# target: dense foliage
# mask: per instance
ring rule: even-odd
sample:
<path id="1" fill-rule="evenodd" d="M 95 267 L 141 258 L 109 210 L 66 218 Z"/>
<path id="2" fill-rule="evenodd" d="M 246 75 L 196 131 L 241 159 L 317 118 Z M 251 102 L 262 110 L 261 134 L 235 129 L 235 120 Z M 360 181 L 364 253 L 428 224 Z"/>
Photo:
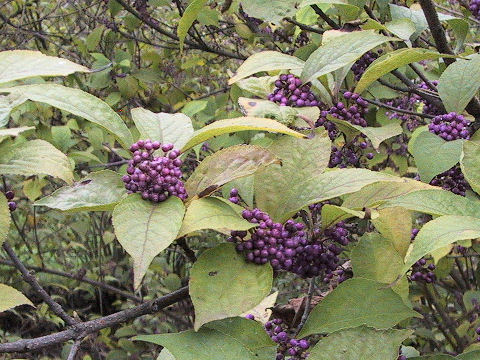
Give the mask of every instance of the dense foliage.
<path id="1" fill-rule="evenodd" d="M 478 54 L 480 7 L 479 1 L 245 0 L 177 0 L 35 1 L 11 0 L 0 3 L 0 245 L 0 354 L 6 358 L 56 359 L 259 360 L 328 360 L 480 359 L 480 58 Z"/>

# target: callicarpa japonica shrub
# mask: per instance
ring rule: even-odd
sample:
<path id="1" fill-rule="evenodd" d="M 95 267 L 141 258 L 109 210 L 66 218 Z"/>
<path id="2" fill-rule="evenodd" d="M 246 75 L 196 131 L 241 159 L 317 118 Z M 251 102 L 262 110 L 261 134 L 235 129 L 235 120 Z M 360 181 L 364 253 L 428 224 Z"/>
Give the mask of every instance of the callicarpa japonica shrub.
<path id="1" fill-rule="evenodd" d="M 480 106 L 479 3 L 475 1 L 352 1 L 179 0 L 171 1 L 119 0 L 91 1 L 5 1 L 0 4 L 0 324 L 0 359 L 131 360 L 135 359 L 168 360 L 480 360 Z"/>

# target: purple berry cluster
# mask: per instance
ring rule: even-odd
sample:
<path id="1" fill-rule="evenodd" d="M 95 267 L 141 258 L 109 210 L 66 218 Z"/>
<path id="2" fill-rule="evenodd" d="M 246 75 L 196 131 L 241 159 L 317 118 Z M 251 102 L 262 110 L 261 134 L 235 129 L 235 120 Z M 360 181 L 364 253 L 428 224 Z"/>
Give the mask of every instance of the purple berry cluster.
<path id="1" fill-rule="evenodd" d="M 310 347 L 310 343 L 304 339 L 299 340 L 295 339 L 288 334 L 288 327 L 284 323 L 282 319 L 273 319 L 266 322 L 264 326 L 267 333 L 275 343 L 279 344 L 277 351 L 276 360 L 284 360 L 288 356 L 292 360 L 300 360 L 308 357 L 307 351 Z M 248 318 L 252 318 L 247 315 Z"/>
<path id="2" fill-rule="evenodd" d="M 433 104 L 430 103 L 415 93 L 413 96 L 412 96 L 417 103 L 423 103 L 423 107 L 422 112 L 429 115 L 434 115 L 434 116 L 443 114 L 443 111 Z M 418 89 L 419 89 L 431 92 L 434 91 L 424 82 L 423 82 L 418 85 Z M 437 80 L 430 81 L 430 83 L 431 84 L 436 88 L 437 87 L 439 83 Z"/>
<path id="3" fill-rule="evenodd" d="M 407 129 L 412 132 L 420 126 L 424 125 L 424 120 L 417 116 L 394 111 L 390 111 L 385 114 L 391 119 L 397 119 L 401 120 L 401 123 L 404 124 Z M 400 110 L 407 110 L 411 111 L 415 110 L 415 104 L 417 103 L 417 99 L 411 96 L 404 96 L 396 98 L 386 101 L 385 103 Z"/>
<path id="4" fill-rule="evenodd" d="M 337 269 L 340 260 L 338 255 L 343 252 L 342 246 L 348 246 L 350 233 L 345 227 L 345 223 L 341 222 L 327 229 L 323 232 L 318 233 L 315 240 L 309 240 L 304 229 L 304 224 L 289 220 L 284 224 L 274 222 L 267 213 L 256 208 L 252 210 L 245 209 L 242 213 L 243 218 L 250 222 L 259 225 L 254 229 L 250 230 L 251 237 L 247 239 L 248 231 L 232 231 L 228 241 L 236 244 L 236 250 L 243 253 L 248 261 L 257 264 L 264 264 L 269 262 L 276 271 L 282 270 L 292 272 L 304 278 L 314 277 L 323 273 L 327 274 Z M 236 188 L 232 192 L 236 194 Z M 235 199 L 235 195 L 230 197 Z"/>
<path id="5" fill-rule="evenodd" d="M 472 13 L 473 16 L 478 20 L 480 20 L 480 0 L 471 0 L 469 5 L 469 9 Z"/>
<path id="6" fill-rule="evenodd" d="M 171 195 L 176 196 L 183 200 L 187 198 L 186 191 L 182 179 L 182 172 L 180 168 L 182 161 L 179 157 L 180 151 L 173 148 L 173 144 L 162 144 L 158 141 L 144 140 L 139 140 L 130 147 L 130 150 L 133 154 L 133 158 L 128 162 L 127 175 L 121 177 L 129 193 L 140 193 L 144 200 L 149 200 L 156 203 L 165 201 Z M 160 149 L 165 153 L 165 156 L 154 156 L 154 152 Z"/>
<path id="7" fill-rule="evenodd" d="M 456 165 L 450 169 L 436 176 L 430 181 L 430 185 L 442 187 L 444 189 L 452 192 L 458 195 L 465 196 L 467 191 L 470 187 L 463 174 L 459 165 Z"/>
<path id="8" fill-rule="evenodd" d="M 411 281 L 431 283 L 435 282 L 436 277 L 433 271 L 437 267 L 432 263 L 427 265 L 427 261 L 423 258 L 418 261 L 412 266 L 412 271 L 410 277 Z"/>
<path id="9" fill-rule="evenodd" d="M 410 96 L 405 96 L 386 101 L 386 104 L 397 108 L 400 110 L 416 111 L 419 105 L 423 105 L 422 110 L 421 108 L 422 113 L 435 116 L 443 114 L 443 111 L 434 105 L 429 103 L 417 94 L 414 94 Z M 386 114 L 391 118 L 399 118 L 409 131 L 414 131 L 418 126 L 424 125 L 424 121 L 417 116 L 393 111 Z M 431 92 L 433 90 L 424 82 L 417 85 L 417 88 Z M 429 82 L 436 87 L 438 85 L 438 81 L 434 80 L 434 81 Z"/>
<path id="10" fill-rule="evenodd" d="M 314 93 L 310 89 L 310 84 L 303 84 L 299 78 L 291 74 L 283 74 L 275 82 L 275 87 L 274 92 L 268 95 L 268 100 L 272 101 L 281 105 L 282 106 L 302 107 L 309 106 L 319 106 L 320 103 Z"/>
<path id="11" fill-rule="evenodd" d="M 471 135 L 471 132 L 468 126 L 470 125 L 470 121 L 466 119 L 463 115 L 460 115 L 454 112 L 450 112 L 452 113 L 442 115 L 438 115 L 434 117 L 429 125 L 429 131 L 439 136 L 445 140 L 450 141 L 460 139 L 469 139 Z"/>
<path id="12" fill-rule="evenodd" d="M 332 168 L 337 167 L 341 168 L 345 168 L 350 166 L 358 168 L 362 166 L 361 160 L 363 155 L 362 150 L 364 150 L 368 147 L 368 143 L 363 139 L 365 138 L 361 138 L 359 143 L 354 142 L 346 144 L 342 147 L 332 146 L 332 149 L 329 162 L 329 167 Z M 374 154 L 369 152 L 364 156 L 369 160 L 373 159 Z"/>
<path id="13" fill-rule="evenodd" d="M 338 132 L 336 127 L 332 122 L 327 119 L 327 115 L 330 115 L 338 119 L 347 121 L 355 125 L 366 127 L 367 123 L 364 117 L 368 110 L 368 102 L 358 94 L 346 91 L 344 94 L 344 98 L 351 102 L 351 106 L 342 102 L 338 102 L 328 110 L 321 111 L 320 116 L 316 123 L 316 126 L 324 126 L 327 130 L 332 141 L 337 136 Z"/>
<path id="14" fill-rule="evenodd" d="M 14 192 L 11 190 L 5 189 L 4 194 L 8 202 L 8 207 L 11 212 L 15 211 L 17 207 L 17 203 L 14 201 L 13 200 L 15 196 Z"/>
<path id="15" fill-rule="evenodd" d="M 359 81 L 361 77 L 370 64 L 374 62 L 379 56 L 383 52 L 381 49 L 377 52 L 373 51 L 369 51 L 363 55 L 362 56 L 361 58 L 357 60 L 351 68 L 355 78 L 355 80 Z"/>

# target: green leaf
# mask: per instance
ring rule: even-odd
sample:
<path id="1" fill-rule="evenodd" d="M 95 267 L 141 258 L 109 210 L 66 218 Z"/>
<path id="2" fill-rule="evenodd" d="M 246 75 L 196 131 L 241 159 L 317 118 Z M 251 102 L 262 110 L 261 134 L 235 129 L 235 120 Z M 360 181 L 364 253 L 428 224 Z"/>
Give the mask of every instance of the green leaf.
<path id="1" fill-rule="evenodd" d="M 271 187 L 266 185 L 266 181 L 262 181 L 261 185 L 257 183 L 257 176 L 255 180 L 257 203 L 261 209 L 268 212 L 275 221 L 284 221 L 306 206 L 319 202 L 358 191 L 365 186 L 380 181 L 387 181 L 402 182 L 404 179 L 383 173 L 376 172 L 364 169 L 338 169 L 326 172 L 322 174 L 317 174 L 307 177 L 295 177 L 304 170 L 299 166 L 294 173 L 289 174 L 287 178 L 281 182 L 279 178 L 272 176 L 263 178 L 275 182 Z M 256 190 L 262 187 L 269 190 L 278 188 L 279 184 L 285 185 L 275 193 L 266 193 Z"/>
<path id="2" fill-rule="evenodd" d="M 476 54 L 471 56 L 468 60 L 459 59 L 444 70 L 439 80 L 438 91 L 440 97 L 447 111 L 452 112 L 462 113 L 467 105 L 480 88 L 480 55 Z"/>
<path id="3" fill-rule="evenodd" d="M 416 29 L 415 33 L 412 35 L 411 39 L 412 41 L 419 37 L 422 32 L 428 28 L 428 23 L 422 10 L 413 10 L 407 7 L 390 4 L 389 3 L 391 16 L 393 20 L 402 19 L 408 19 L 412 21 L 415 25 Z M 446 21 L 451 20 L 456 18 L 454 17 L 440 13 L 436 13 L 441 21 Z"/>
<path id="4" fill-rule="evenodd" d="M 278 78 L 278 76 L 263 76 L 261 77 L 251 77 L 237 81 L 236 84 L 239 88 L 250 93 L 255 96 L 262 98 L 267 98 L 268 94 L 272 93 L 274 87 L 274 83 Z"/>
<path id="5" fill-rule="evenodd" d="M 139 194 L 132 194 L 119 203 L 115 208 L 113 212 L 113 223 L 115 230 L 115 234 L 122 247 L 132 256 L 134 264 L 134 288 L 136 289 L 140 286 L 141 281 L 153 259 L 162 251 L 170 245 L 176 237 L 180 229 L 185 211 L 184 205 L 180 199 L 173 196 L 163 202 L 157 204 L 143 200 Z"/>
<path id="6" fill-rule="evenodd" d="M 426 49 L 416 48 L 404 48 L 387 53 L 374 61 L 366 70 L 357 84 L 355 91 L 357 93 L 361 93 L 367 89 L 374 81 L 389 73 L 393 70 L 408 64 L 430 59 L 437 59 L 443 57 L 453 57 L 448 55 L 443 55 L 435 51 Z"/>
<path id="7" fill-rule="evenodd" d="M 38 51 L 22 50 L 13 50 L 9 51 L 4 51 L 0 52 L 0 83 L 6 83 L 14 80 L 18 80 L 38 76 L 65 76 L 77 72 L 91 72 L 88 68 L 65 59 L 45 55 Z"/>
<path id="8" fill-rule="evenodd" d="M 0 92 L 7 92 L 13 94 L 21 95 L 30 100 L 45 103 L 86 119 L 100 126 L 111 133 L 116 137 L 123 147 L 128 147 L 133 141 L 132 135 L 120 116 L 104 102 L 98 98 L 81 90 L 67 87 L 56 84 L 36 84 L 32 85 L 25 85 L 2 89 L 1 88 Z"/>
<path id="9" fill-rule="evenodd" d="M 459 215 L 476 217 L 480 217 L 480 202 L 451 193 L 453 192 L 442 190 L 421 190 L 397 197 L 380 205 L 380 208 L 386 208 L 399 206 L 410 210 L 424 213 L 436 216 L 449 215 Z"/>
<path id="10" fill-rule="evenodd" d="M 297 0 L 270 0 L 266 1 L 258 0 L 242 0 L 241 4 L 246 14 L 266 21 L 275 23 L 280 24 L 282 19 L 286 17 L 290 17 L 294 15 L 297 10 L 296 7 L 299 1 Z"/>
<path id="11" fill-rule="evenodd" d="M 36 202 L 34 206 L 45 206 L 63 211 L 75 212 L 80 211 L 108 211 L 113 210 L 116 204 L 127 194 L 121 177 L 118 173 L 108 170 L 95 172 L 90 174 L 71 186 L 66 186 L 57 190 L 52 194 Z"/>
<path id="12" fill-rule="evenodd" d="M 239 117 L 230 119 L 218 120 L 194 132 L 193 136 L 190 139 L 187 144 L 185 144 L 182 150 L 183 152 L 213 137 L 224 134 L 234 132 L 250 130 L 263 131 L 267 131 L 277 133 L 281 133 L 300 138 L 304 138 L 306 136 L 291 129 L 273 120 L 264 118 L 246 117 Z"/>
<path id="13" fill-rule="evenodd" d="M 379 127 L 363 127 L 356 125 L 344 120 L 340 120 L 329 115 L 328 114 L 328 119 L 332 121 L 339 126 L 341 131 L 343 127 L 349 129 L 350 131 L 359 132 L 365 135 L 371 142 L 373 147 L 377 150 L 382 142 L 388 139 L 398 135 L 402 133 L 402 129 L 400 125 L 396 123 L 390 123 L 386 125 Z"/>
<path id="14" fill-rule="evenodd" d="M 210 323 L 206 327 L 216 330 L 226 335 L 234 338 L 240 342 L 258 357 L 267 359 L 268 355 L 272 356 L 268 360 L 273 359 L 276 353 L 277 344 L 272 341 L 270 337 L 266 332 L 263 326 L 259 322 L 250 320 L 243 317 L 234 317 L 215 321 Z"/>
<path id="15" fill-rule="evenodd" d="M 174 356 L 167 350 L 169 349 L 163 348 L 160 354 L 159 355 L 156 360 L 176 360 Z"/>
<path id="16" fill-rule="evenodd" d="M 264 324 L 269 320 L 272 314 L 272 309 L 276 302 L 279 292 L 277 291 L 268 296 L 264 299 L 257 305 L 253 308 L 247 311 L 239 316 L 245 317 L 249 314 L 254 316 L 255 320 Z"/>
<path id="17" fill-rule="evenodd" d="M 362 326 L 357 328 L 340 331 L 332 334 L 325 338 L 322 338 L 312 349 L 309 356 L 309 360 L 385 360 L 390 360 L 398 358 L 398 350 L 401 344 L 413 331 L 407 330 L 394 330 L 392 329 L 380 331 Z"/>
<path id="18" fill-rule="evenodd" d="M 407 19 L 397 19 L 390 22 L 385 23 L 385 28 L 393 34 L 408 43 L 411 36 L 416 30 L 415 25 L 411 20 Z"/>
<path id="19" fill-rule="evenodd" d="M 8 202 L 6 198 L 3 193 L 0 192 L 0 244 L 1 246 L 7 237 L 9 231 L 11 219 L 10 210 L 9 212 Z"/>
<path id="20" fill-rule="evenodd" d="M 321 215 L 322 219 L 321 223 L 322 225 L 322 229 L 325 229 L 334 225 L 339 222 L 350 218 L 355 217 L 362 219 L 365 215 L 365 212 L 361 211 L 352 210 L 348 208 L 329 204 L 324 204 L 321 210 Z"/>
<path id="21" fill-rule="evenodd" d="M 314 138 L 308 139 L 300 139 L 289 137 L 282 137 L 277 139 L 268 149 L 274 154 L 281 159 L 282 165 L 273 165 L 256 174 L 254 182 L 256 203 L 259 208 L 268 213 L 276 221 L 290 217 L 285 214 L 288 208 L 284 206 L 283 202 L 291 192 L 298 190 L 297 186 L 299 182 L 312 177 L 320 176 L 327 167 L 330 155 L 331 147 L 331 143 L 327 133 L 323 128 L 316 130 Z"/>
<path id="22" fill-rule="evenodd" d="M 244 209 L 221 198 L 212 197 L 196 199 L 192 201 L 188 207 L 178 237 L 181 237 L 199 230 L 210 229 L 226 232 L 232 230 L 247 230 L 255 226 L 255 225 L 243 219 L 240 213 Z"/>
<path id="23" fill-rule="evenodd" d="M 230 85 L 242 79 L 259 72 L 278 70 L 285 70 L 302 69 L 305 63 L 305 62 L 293 56 L 274 51 L 263 51 L 252 55 L 242 63 L 242 64 L 237 70 L 233 77 L 228 82 Z"/>
<path id="24" fill-rule="evenodd" d="M 449 215 L 445 215 L 437 218 L 425 224 L 421 229 L 414 241 L 410 251 L 405 258 L 405 264 L 400 273 L 402 275 L 417 261 L 427 254 L 460 240 L 466 240 L 480 237 L 480 222 L 478 217 L 463 216 Z"/>
<path id="25" fill-rule="evenodd" d="M 94 51 L 97 47 L 101 39 L 102 34 L 105 29 L 104 26 L 100 26 L 96 28 L 87 36 L 86 41 L 86 45 L 89 52 L 90 52 Z"/>
<path id="26" fill-rule="evenodd" d="M 418 316 L 418 314 L 405 305 L 400 297 L 390 288 L 381 283 L 371 280 L 360 278 L 353 278 L 343 282 L 322 300 L 311 312 L 299 336 L 303 338 L 309 335 L 321 333 L 331 333 L 339 330 L 352 328 L 363 325 L 374 327 L 378 329 L 386 329 L 391 327 L 403 320 L 411 317 Z"/>
<path id="27" fill-rule="evenodd" d="M 412 219 L 411 212 L 399 207 L 393 207 L 395 208 L 382 209 L 378 211 L 378 217 L 372 219 L 372 223 L 375 227 L 385 238 L 389 239 L 392 244 L 398 253 L 404 257 L 409 247 L 411 241 Z"/>
<path id="28" fill-rule="evenodd" d="M 139 130 L 141 139 L 150 139 L 159 141 L 163 143 L 173 143 L 178 150 L 183 147 L 191 137 L 194 131 L 191 119 L 187 116 L 181 113 L 174 114 L 164 113 L 154 113 L 146 109 L 140 108 L 135 108 L 131 110 L 132 118 L 138 130 Z"/>
<path id="29" fill-rule="evenodd" d="M 421 131 L 416 137 L 412 137 L 409 143 L 409 151 L 414 157 L 416 165 L 422 181 L 429 182 L 437 175 L 451 168 L 459 162 L 462 152 L 462 147 L 464 140 L 447 141 L 428 131 Z"/>
<path id="30" fill-rule="evenodd" d="M 177 31 L 177 35 L 179 38 L 180 51 L 184 50 L 183 49 L 185 37 L 186 37 L 190 28 L 194 22 L 197 18 L 202 9 L 206 5 L 207 0 L 192 0 L 185 10 L 178 24 Z"/>
<path id="31" fill-rule="evenodd" d="M 475 142 L 471 141 L 465 141 L 463 145 L 463 155 L 460 163 L 461 165 L 462 172 L 473 190 L 480 194 L 480 143 Z"/>
<path id="32" fill-rule="evenodd" d="M 208 8 L 204 8 L 201 12 L 199 12 L 197 19 L 200 24 L 208 26 L 219 26 L 219 12 L 213 9 L 211 9 L 207 7 Z"/>
<path id="33" fill-rule="evenodd" d="M 43 140 L 34 140 L 16 144 L 6 144 L 0 145 L 0 174 L 10 175 L 14 174 L 27 176 L 34 175 L 48 175 L 60 178 L 68 183 L 72 183 L 73 179 L 73 173 L 67 156 L 58 150 L 51 144 Z"/>
<path id="34" fill-rule="evenodd" d="M 31 301 L 20 292 L 14 288 L 0 283 L 0 312 L 8 310 L 17 306 L 26 304 L 34 306 Z"/>
<path id="35" fill-rule="evenodd" d="M 362 237 L 351 253 L 351 259 L 354 276 L 374 280 L 381 283 L 388 284 L 392 283 L 398 277 L 398 271 L 403 267 L 403 257 L 396 249 L 392 241 L 376 233 L 365 233 Z M 403 298 L 408 298 L 408 284 L 406 279 L 402 282 L 391 288 Z"/>
<path id="36" fill-rule="evenodd" d="M 208 104 L 208 100 L 195 100 L 189 102 L 185 104 L 181 111 L 188 117 L 192 117 L 196 114 L 206 109 Z"/>
<path id="37" fill-rule="evenodd" d="M 274 358 L 276 352 L 274 347 L 267 342 L 262 348 L 254 349 L 246 346 L 242 341 L 246 336 L 254 337 L 259 331 L 259 324 L 254 321 L 250 321 L 241 334 L 224 333 L 217 330 L 204 327 L 197 332 L 191 330 L 183 332 L 170 334 L 142 335 L 133 338 L 133 340 L 144 341 L 150 342 L 165 347 L 174 356 L 175 360 L 224 360 L 227 358 L 230 360 L 270 360 Z M 271 351 L 267 352 L 268 347 L 271 347 Z"/>
<path id="38" fill-rule="evenodd" d="M 320 111 L 319 107 L 300 107 L 281 106 L 271 101 L 267 100 L 250 99 L 248 98 L 240 97 L 238 101 L 240 108 L 245 116 L 268 118 L 273 119 L 285 125 L 293 125 L 296 120 L 304 127 L 309 124 L 302 118 L 305 118 L 313 124 L 316 122 L 320 115 Z"/>
<path id="39" fill-rule="evenodd" d="M 192 267 L 189 286 L 190 294 L 195 310 L 195 330 L 199 329 L 202 325 L 212 321 L 240 315 L 258 304 L 270 293 L 273 279 L 273 271 L 269 263 L 261 266 L 251 263 L 247 263 L 242 255 L 237 253 L 233 244 L 224 243 L 204 252 Z"/>
<path id="40" fill-rule="evenodd" d="M 6 96 L 0 94 L 0 127 L 4 126 L 9 122 L 10 113 L 15 107 L 23 103 L 28 99 L 19 94 L 10 94 Z"/>
<path id="41" fill-rule="evenodd" d="M 332 39 L 312 53 L 306 62 L 301 74 L 301 78 L 306 82 L 311 81 L 321 76 L 332 72 L 354 62 L 358 59 L 366 52 L 387 41 L 397 41 L 397 39 L 377 34 L 372 30 L 356 31 L 341 35 Z"/>
<path id="42" fill-rule="evenodd" d="M 33 129 L 35 129 L 35 127 L 19 127 L 15 128 L 12 128 L 0 129 L 0 142 L 7 137 L 15 137 L 24 132 Z"/>
<path id="43" fill-rule="evenodd" d="M 476 360 L 480 358 L 480 350 L 475 350 L 477 351 L 469 351 L 465 353 L 461 354 L 456 357 L 456 359 L 463 360 Z"/>
<path id="44" fill-rule="evenodd" d="M 205 158 L 198 166 L 185 183 L 185 187 L 189 196 L 197 195 L 201 197 L 205 196 L 215 191 L 225 184 L 235 179 L 250 175 L 274 163 L 280 164 L 280 160 L 271 152 L 261 147 L 253 145 L 236 145 L 221 150 Z"/>
<path id="45" fill-rule="evenodd" d="M 33 202 L 43 195 L 42 189 L 47 185 L 50 183 L 47 180 L 42 178 L 35 177 L 32 179 L 27 179 L 23 184 L 23 192 L 28 199 L 32 202 Z"/>
<path id="46" fill-rule="evenodd" d="M 371 207 L 386 200 L 392 199 L 416 191 L 429 189 L 432 190 L 437 188 L 427 184 L 417 181 L 411 179 L 403 178 L 403 182 L 379 182 L 366 186 L 357 192 L 347 196 L 343 202 L 342 206 L 354 209 L 362 209 L 365 207 Z"/>

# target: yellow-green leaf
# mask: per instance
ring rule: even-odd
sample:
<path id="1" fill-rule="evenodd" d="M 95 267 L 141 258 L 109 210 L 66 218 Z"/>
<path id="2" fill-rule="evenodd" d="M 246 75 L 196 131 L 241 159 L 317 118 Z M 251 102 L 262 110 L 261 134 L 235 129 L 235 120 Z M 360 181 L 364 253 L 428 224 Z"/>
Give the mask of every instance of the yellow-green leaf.
<path id="1" fill-rule="evenodd" d="M 20 292 L 14 288 L 0 283 L 0 312 L 8 310 L 17 306 L 26 304 L 34 306 L 31 301 Z"/>
<path id="2" fill-rule="evenodd" d="M 237 70 L 234 76 L 228 82 L 230 85 L 242 79 L 259 72 L 278 70 L 285 70 L 302 69 L 305 63 L 305 62 L 298 58 L 289 55 L 274 51 L 264 51 L 252 55 L 242 63 L 242 64 Z"/>
<path id="3" fill-rule="evenodd" d="M 246 117 L 241 117 L 229 119 L 219 120 L 196 131 L 188 142 L 181 151 L 185 151 L 213 137 L 224 134 L 234 132 L 250 130 L 274 132 L 275 133 L 281 133 L 300 138 L 304 138 L 306 136 L 289 128 L 274 120 L 264 118 Z"/>
<path id="4" fill-rule="evenodd" d="M 134 264 L 134 289 L 138 288 L 150 264 L 156 256 L 173 242 L 177 235 L 180 229 L 185 210 L 183 203 L 179 198 L 173 196 L 163 202 L 157 204 L 149 201 L 143 200 L 139 194 L 132 194 L 119 203 L 115 208 L 113 212 L 113 223 L 116 237 L 124 249 L 132 256 Z"/>
<path id="5" fill-rule="evenodd" d="M 202 325 L 212 321 L 240 315 L 258 304 L 270 293 L 273 279 L 273 271 L 270 264 L 258 265 L 251 263 L 247 263 L 242 255 L 236 252 L 234 244 L 229 243 L 223 243 L 203 253 L 192 268 L 189 286 L 190 294 L 195 310 L 195 330 L 199 329 Z"/>
<path id="6" fill-rule="evenodd" d="M 271 152 L 261 147 L 253 145 L 235 145 L 219 151 L 205 158 L 194 171 L 185 184 L 186 189 L 189 196 L 200 195 L 205 196 L 215 191 L 223 185 L 235 179 L 250 175 L 267 166 L 274 163 L 280 163 L 280 160 Z"/>
<path id="7" fill-rule="evenodd" d="M 57 177 L 70 184 L 73 180 L 73 175 L 70 163 L 66 155 L 58 150 L 51 144 L 43 140 L 33 140 L 17 144 L 6 144 L 0 145 L 0 174 L 10 175 L 12 174 L 28 176 L 33 175 L 48 175 Z"/>
<path id="8" fill-rule="evenodd" d="M 38 76 L 65 76 L 77 72 L 91 72 L 88 68 L 65 59 L 45 55 L 38 51 L 21 50 L 0 51 L 0 83 L 4 83 L 12 81 Z"/>

